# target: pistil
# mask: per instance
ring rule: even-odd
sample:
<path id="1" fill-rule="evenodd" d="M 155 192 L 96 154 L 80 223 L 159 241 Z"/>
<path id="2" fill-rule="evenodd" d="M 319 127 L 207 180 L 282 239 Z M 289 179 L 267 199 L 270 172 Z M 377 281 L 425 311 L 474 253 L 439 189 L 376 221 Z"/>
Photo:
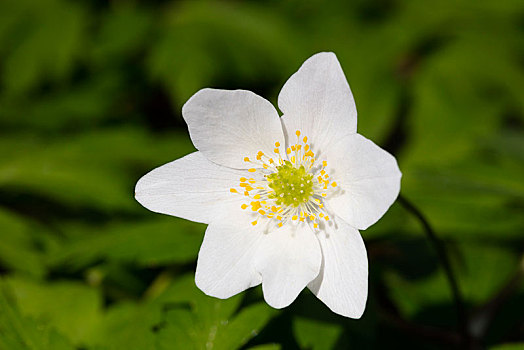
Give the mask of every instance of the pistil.
<path id="1" fill-rule="evenodd" d="M 325 211 L 324 200 L 337 186 L 336 182 L 332 181 L 326 171 L 327 161 L 318 162 L 308 142 L 308 137 L 300 138 L 301 132 L 296 130 L 297 142 L 286 149 L 286 153 L 282 156 L 279 149 L 281 143 L 275 142 L 274 159 L 260 150 L 253 161 L 248 157 L 243 158 L 245 162 L 253 164 L 253 168 L 247 169 L 251 173 L 258 173 L 262 176 L 241 177 L 238 188 L 230 188 L 231 193 L 245 196 L 247 201 L 241 205 L 241 209 L 245 210 L 249 208 L 254 212 L 275 222 L 278 227 L 282 227 L 287 221 L 298 222 L 310 222 L 317 229 L 320 220 L 330 221 L 329 217 Z M 257 225 L 258 221 L 254 220 L 251 225 Z"/>

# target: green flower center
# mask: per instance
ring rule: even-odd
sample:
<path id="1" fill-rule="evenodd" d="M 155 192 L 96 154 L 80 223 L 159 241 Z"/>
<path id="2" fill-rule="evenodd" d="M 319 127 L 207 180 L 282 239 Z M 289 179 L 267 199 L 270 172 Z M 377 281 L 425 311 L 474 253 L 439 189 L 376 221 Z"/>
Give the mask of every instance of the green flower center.
<path id="1" fill-rule="evenodd" d="M 313 195 L 313 175 L 307 173 L 304 166 L 295 167 L 291 162 L 286 160 L 282 165 L 276 167 L 277 171 L 267 176 L 268 186 L 274 191 L 268 195 L 268 197 L 275 200 L 277 205 L 281 205 L 297 207 L 302 203 L 308 202 L 309 198 Z"/>

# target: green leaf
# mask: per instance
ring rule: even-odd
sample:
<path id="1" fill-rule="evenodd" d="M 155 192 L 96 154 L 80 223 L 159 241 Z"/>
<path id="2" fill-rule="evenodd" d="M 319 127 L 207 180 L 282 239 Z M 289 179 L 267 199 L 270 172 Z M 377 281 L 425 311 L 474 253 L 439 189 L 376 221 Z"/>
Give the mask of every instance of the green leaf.
<path id="1" fill-rule="evenodd" d="M 402 183 L 403 191 L 423 212 L 434 226 L 439 235 L 451 236 L 457 239 L 489 237 L 509 240 L 519 238 L 519 233 L 524 227 L 524 219 L 520 213 L 524 204 L 524 188 L 521 180 L 524 175 L 524 159 L 522 155 L 524 151 L 524 140 L 518 132 L 505 130 L 484 140 L 475 147 L 479 150 L 466 159 L 439 166 L 416 167 L 405 169 Z"/>
<path id="2" fill-rule="evenodd" d="M 107 259 L 111 261 L 132 262 L 142 266 L 150 266 L 174 263 L 183 263 L 195 261 L 203 236 L 204 226 L 177 218 L 169 217 L 150 221 L 133 223 L 113 224 L 106 227 L 96 229 L 96 234 L 92 234 L 93 228 L 87 227 L 72 226 L 67 229 L 73 238 L 54 250 L 49 252 L 49 263 L 53 266 L 63 266 L 67 268 L 76 269 L 83 267 L 101 259 Z"/>
<path id="3" fill-rule="evenodd" d="M 397 273 L 390 271 L 386 272 L 384 276 L 389 292 L 390 297 L 403 315 L 409 318 L 414 318 L 426 308 L 430 308 L 435 305 L 443 305 L 452 303 L 452 297 L 449 286 L 445 277 L 442 271 L 438 270 L 437 272 L 427 277 L 413 281 L 405 278 Z M 448 314 L 447 317 L 453 317 L 455 314 Z"/>
<path id="4" fill-rule="evenodd" d="M 37 242 L 35 233 L 39 233 L 43 229 L 35 224 L 29 224 L 28 220 L 7 211 L 0 209 L 0 236 L 0 263 L 9 270 L 13 271 L 22 272 L 25 274 L 36 277 L 41 277 L 45 274 L 45 269 L 43 265 L 43 253 L 37 249 Z"/>
<path id="5" fill-rule="evenodd" d="M 291 57 L 296 58 L 299 46 L 295 38 L 300 38 L 281 16 L 276 16 L 265 7 L 249 3 L 187 2 L 176 4 L 165 11 L 164 24 L 159 42 L 153 48 L 147 64 L 151 76 L 163 83 L 170 93 L 176 105 L 180 105 L 200 88 L 211 85 L 214 77 L 221 77 L 227 81 L 252 81 L 261 77 L 267 78 L 272 71 L 266 69 L 268 64 L 280 71 L 284 68 L 290 72 L 293 68 Z M 296 45 L 288 45 L 293 41 Z M 179 68 L 173 70 L 173 65 Z"/>
<path id="6" fill-rule="evenodd" d="M 501 344 L 490 347 L 489 350 L 524 350 L 524 342 L 520 342 L 522 343 L 513 343 Z"/>
<path id="7" fill-rule="evenodd" d="M 295 336 L 301 348 L 324 350 L 334 349 L 338 338 L 340 337 L 343 331 L 343 328 L 340 324 L 323 322 L 318 320 L 300 317 L 295 317 L 293 321 L 293 328 Z"/>
<path id="8" fill-rule="evenodd" d="M 10 289 L 4 281 L 0 280 L 0 349 L 6 349 L 29 350 L 72 350 L 74 349 L 69 340 L 59 333 L 47 321 L 40 321 L 23 316 L 16 305 L 16 301 L 10 293 Z"/>
<path id="9" fill-rule="evenodd" d="M 195 287 L 193 275 L 182 278 L 174 284 L 160 297 L 158 302 L 176 303 L 166 313 L 166 326 L 159 331 L 158 344 L 159 349 L 183 348 L 188 349 L 235 349 L 240 347 L 260 332 L 274 314 L 274 310 L 262 302 L 247 306 L 235 313 L 241 301 L 240 295 L 224 300 L 213 298 L 204 295 Z M 189 308 L 183 306 L 186 302 Z"/>
<path id="10" fill-rule="evenodd" d="M 90 132 L 54 140 L 28 135 L 12 135 L 0 138 L 0 189 L 11 191 L 22 190 L 52 198 L 52 200 L 67 204 L 74 209 L 83 206 L 91 206 L 103 211 L 119 209 L 124 210 L 137 210 L 141 207 L 134 199 L 133 187 L 139 177 L 156 166 L 173 160 L 194 150 L 187 134 L 171 134 L 164 137 L 156 137 L 136 128 L 117 128 Z"/>
<path id="11" fill-rule="evenodd" d="M 148 8 L 135 6 L 133 3 L 123 3 L 113 7 L 102 15 L 102 24 L 95 38 L 95 42 L 92 49 L 93 60 L 96 65 L 102 66 L 130 58 L 137 54 L 150 39 L 150 33 L 153 22 L 153 18 Z"/>
<path id="12" fill-rule="evenodd" d="M 40 132 L 61 130 L 74 128 L 89 127 L 109 117 L 110 110 L 114 105 L 121 92 L 122 77 L 112 72 L 95 76 L 81 83 L 57 89 L 37 97 L 24 96 L 15 98 L 7 96 L 0 98 L 0 107 L 2 111 L 0 115 L 0 122 L 4 127 L 15 128 L 26 128 Z"/>
<path id="13" fill-rule="evenodd" d="M 11 24 L 10 28 L 6 28 L 14 37 L 10 43 L 11 45 L 4 62 L 3 72 L 1 80 L 8 93 L 19 95 L 33 88 L 45 78 L 50 78 L 54 80 L 65 80 L 72 70 L 75 60 L 79 58 L 83 49 L 84 36 L 88 19 L 85 9 L 78 3 L 67 2 L 58 0 L 44 0 L 36 2 L 28 0 L 6 0 L 0 6 L 0 12 L 8 16 L 12 14 L 17 15 L 16 22 Z M 15 12 L 9 12 L 11 8 L 15 8 Z"/>
<path id="14" fill-rule="evenodd" d="M 231 349 L 238 348 L 247 343 L 252 338 L 258 335 L 258 334 L 264 327 L 275 313 L 265 302 L 260 302 L 241 309 L 240 310 L 232 321 L 228 323 L 226 328 L 222 332 L 218 333 L 215 342 L 215 349 Z"/>
<path id="15" fill-rule="evenodd" d="M 507 247 L 475 242 L 465 242 L 460 244 L 446 245 L 452 259 L 452 267 L 465 303 L 477 307 L 488 301 L 509 279 L 518 267 L 519 259 L 517 255 L 509 251 Z M 414 276 L 404 271 L 398 271 L 388 270 L 385 275 L 386 282 L 389 287 L 390 296 L 403 314 L 409 317 L 414 317 L 433 307 L 446 305 L 450 308 L 442 312 L 453 312 L 446 317 L 454 317 L 453 298 L 449 284 L 444 274 L 442 267 L 435 254 L 434 258 L 439 270 L 424 276 Z M 414 270 L 413 265 L 406 267 Z"/>
<path id="16" fill-rule="evenodd" d="M 460 277 L 459 283 L 465 299 L 475 306 L 485 302 L 504 286 L 519 267 L 520 262 L 518 255 L 512 252 L 506 247 L 502 245 L 498 246 L 494 244 L 488 244 L 490 245 L 470 243 L 471 244 L 462 244 L 460 248 L 461 255 L 457 264 L 457 270 Z"/>
<path id="17" fill-rule="evenodd" d="M 22 314 L 38 319 L 59 331 L 70 338 L 75 344 L 89 344 L 94 328 L 101 316 L 101 296 L 97 290 L 76 282 L 65 281 L 43 284 L 19 277 L 11 277 L 5 280 L 7 285 L 11 289 Z"/>
<path id="18" fill-rule="evenodd" d="M 282 349 L 281 345 L 279 344 L 261 344 L 263 345 L 252 346 L 254 347 L 249 347 L 248 350 L 278 350 Z"/>
<path id="19" fill-rule="evenodd" d="M 95 329 L 92 339 L 92 343 L 109 350 L 132 349 L 155 349 L 155 335 L 153 331 L 154 327 L 161 322 L 161 313 L 160 309 L 149 304 L 145 303 L 134 303 L 124 301 L 110 307 Z"/>

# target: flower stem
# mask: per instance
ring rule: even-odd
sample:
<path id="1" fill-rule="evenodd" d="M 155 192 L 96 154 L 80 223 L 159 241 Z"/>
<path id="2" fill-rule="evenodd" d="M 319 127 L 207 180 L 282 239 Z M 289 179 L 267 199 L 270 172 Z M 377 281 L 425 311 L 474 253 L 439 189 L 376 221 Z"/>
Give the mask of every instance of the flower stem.
<path id="1" fill-rule="evenodd" d="M 403 196 L 399 194 L 397 201 L 409 212 L 419 220 L 429 241 L 433 245 L 439 260 L 442 265 L 452 293 L 457 314 L 457 318 L 459 330 L 462 336 L 465 347 L 469 349 L 470 338 L 467 326 L 467 318 L 461 294 L 455 276 L 451 267 L 449 256 L 444 244 L 437 236 L 429 223 L 429 222 L 418 208 Z"/>

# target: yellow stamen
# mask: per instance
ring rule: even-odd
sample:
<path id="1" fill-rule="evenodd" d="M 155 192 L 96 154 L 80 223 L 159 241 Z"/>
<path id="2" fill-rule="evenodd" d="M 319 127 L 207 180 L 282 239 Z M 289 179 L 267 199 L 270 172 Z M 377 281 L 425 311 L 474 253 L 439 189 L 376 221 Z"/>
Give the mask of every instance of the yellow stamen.
<path id="1" fill-rule="evenodd" d="M 249 208 L 255 213 L 271 220 L 276 220 L 277 227 L 282 227 L 285 222 L 290 219 L 296 222 L 310 221 L 316 230 L 319 226 L 319 219 L 330 221 L 322 203 L 322 197 L 327 197 L 329 184 L 333 188 L 338 186 L 337 182 L 331 180 L 327 172 L 327 160 L 321 161 L 322 165 L 315 180 L 312 170 L 315 164 L 320 163 L 308 142 L 308 137 L 301 134 L 301 130 L 296 130 L 297 141 L 287 148 L 279 142 L 274 142 L 275 147 L 273 152 L 278 156 L 271 158 L 262 151 L 255 152 L 256 162 L 252 162 L 249 157 L 243 157 L 244 161 L 254 163 L 256 168 L 249 168 L 247 172 L 256 173 L 263 172 L 264 176 L 258 179 L 243 177 L 238 178 L 240 189 L 230 188 L 231 193 L 242 193 L 252 201 L 240 205 L 242 210 Z M 280 152 L 280 146 L 288 156 L 284 158 Z M 257 220 L 251 222 L 253 226 L 258 224 Z"/>
<path id="2" fill-rule="evenodd" d="M 258 211 L 261 207 L 261 205 L 259 201 L 253 201 L 252 203 L 251 201 L 252 210 L 254 211 Z"/>

